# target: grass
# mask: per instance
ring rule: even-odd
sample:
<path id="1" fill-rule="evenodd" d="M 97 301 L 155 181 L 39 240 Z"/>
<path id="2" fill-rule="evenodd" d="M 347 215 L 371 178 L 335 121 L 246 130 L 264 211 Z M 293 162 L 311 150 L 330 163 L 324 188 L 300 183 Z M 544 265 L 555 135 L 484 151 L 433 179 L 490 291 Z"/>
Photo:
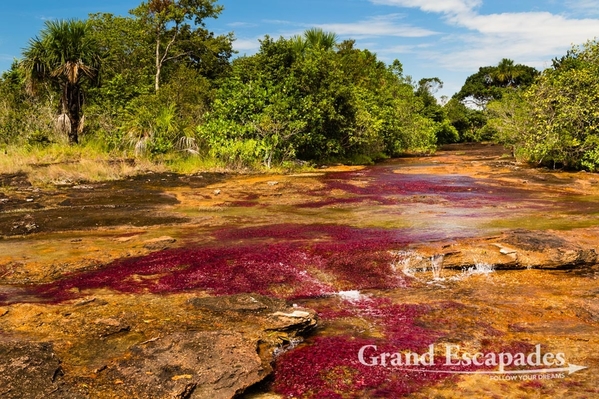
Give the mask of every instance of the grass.
<path id="1" fill-rule="evenodd" d="M 158 157 L 135 157 L 126 152 L 119 153 L 107 152 L 99 142 L 90 141 L 80 145 L 71 145 L 60 143 L 46 145 L 10 146 L 0 149 L 0 175 L 26 174 L 30 183 L 37 186 L 77 184 L 88 182 L 119 180 L 136 175 L 151 172 L 157 173 L 170 172 L 181 174 L 193 174 L 206 171 L 217 172 L 264 172 L 273 174 L 314 170 L 309 165 L 294 165 L 288 164 L 267 169 L 258 164 L 255 168 L 239 170 L 235 169 L 214 158 L 182 153 L 171 153 Z"/>
<path id="2" fill-rule="evenodd" d="M 222 165 L 216 160 L 212 158 L 205 158 L 198 156 L 175 156 L 168 160 L 165 164 L 169 171 L 181 174 L 193 174 L 204 170 L 218 171 L 224 169 Z"/>
<path id="3" fill-rule="evenodd" d="M 124 156 L 115 156 L 102 151 L 98 146 L 92 143 L 80 146 L 71 146 L 63 144 L 53 144 L 46 146 L 6 147 L 3 154 L 0 154 L 0 174 L 26 174 L 30 182 L 36 186 L 52 184 L 74 184 L 84 182 L 92 182 L 121 179 L 133 175 L 150 170 L 155 171 L 162 171 L 166 169 L 163 165 L 154 163 L 148 160 L 141 159 L 131 160 Z"/>

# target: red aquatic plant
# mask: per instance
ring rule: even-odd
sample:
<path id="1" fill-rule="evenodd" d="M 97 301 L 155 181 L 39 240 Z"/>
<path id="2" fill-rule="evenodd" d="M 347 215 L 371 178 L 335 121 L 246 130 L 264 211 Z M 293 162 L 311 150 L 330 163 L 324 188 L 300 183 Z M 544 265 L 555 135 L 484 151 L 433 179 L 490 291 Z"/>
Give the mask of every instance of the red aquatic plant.
<path id="1" fill-rule="evenodd" d="M 446 201 L 461 207 L 474 208 L 493 205 L 500 202 L 519 200 L 528 195 L 528 192 L 516 188 L 502 187 L 499 195 L 497 186 L 486 184 L 483 180 L 461 175 L 402 174 L 397 172 L 392 168 L 380 166 L 357 172 L 336 172 L 327 174 L 322 180 L 324 187 L 307 192 L 311 195 L 320 199 L 296 205 L 302 208 L 315 208 L 367 202 L 383 205 L 392 205 L 400 203 Z"/>
<path id="2" fill-rule="evenodd" d="M 342 335 L 317 337 L 303 346 L 281 355 L 276 362 L 273 386 L 275 391 L 289 398 L 299 397 L 308 399 L 327 398 L 396 398 L 408 396 L 423 388 L 445 380 L 459 378 L 459 375 L 425 372 L 432 370 L 471 372 L 477 370 L 489 370 L 495 368 L 490 366 L 458 365 L 445 365 L 445 356 L 434 356 L 434 365 L 412 365 L 396 366 L 389 363 L 382 367 L 379 353 L 426 353 L 430 344 L 438 344 L 443 347 L 442 342 L 447 342 L 448 332 L 436 329 L 436 323 L 426 323 L 429 327 L 423 327 L 421 319 L 442 311 L 463 310 L 464 305 L 449 301 L 426 304 L 396 304 L 387 298 L 363 297 L 358 300 L 343 301 L 339 299 L 334 306 L 325 305 L 317 311 L 326 320 L 342 317 L 360 317 L 369 323 L 382 337 L 377 339 L 366 336 L 351 337 Z M 530 353 L 536 348 L 525 342 L 505 342 L 494 339 L 483 341 L 481 350 L 486 353 Z M 358 356 L 360 349 L 368 345 L 374 345 L 377 349 L 370 348 L 362 364 Z M 489 327 L 482 324 L 478 326 L 484 330 Z M 446 327 L 441 323 L 442 330 Z"/>
<path id="3" fill-rule="evenodd" d="M 381 339 L 339 336 L 316 337 L 311 343 L 286 353 L 277 359 L 274 377 L 274 391 L 289 397 L 318 398 L 378 398 L 401 397 L 421 389 L 425 386 L 453 377 L 448 374 L 429 373 L 418 370 L 423 366 L 402 367 L 398 366 L 373 366 L 360 362 L 358 355 L 361 348 L 367 345 L 375 345 L 379 353 L 405 351 L 423 351 L 442 336 L 435 331 L 417 326 L 417 319 L 431 310 L 428 305 L 412 304 L 394 304 L 390 300 L 381 298 L 368 298 L 357 302 L 352 302 L 346 313 L 358 317 L 365 318 L 382 330 L 386 338 Z"/>
<path id="4" fill-rule="evenodd" d="M 389 251 L 385 249 L 384 243 L 366 242 L 361 243 L 351 242 L 331 243 L 331 242 L 314 244 L 308 251 L 319 269 L 335 276 L 337 280 L 337 285 L 341 290 L 380 288 L 390 288 L 404 286 L 406 282 L 405 276 L 394 273 L 391 265 L 393 257 Z"/>
<path id="5" fill-rule="evenodd" d="M 116 261 L 101 269 L 75 274 L 53 283 L 38 286 L 32 290 L 39 297 L 55 301 L 59 301 L 75 297 L 80 290 L 107 288 L 123 292 L 139 293 L 143 292 L 160 293 L 179 292 L 194 289 L 203 289 L 215 295 L 225 295 L 243 292 L 252 292 L 281 297 L 313 297 L 333 292 L 332 288 L 312 277 L 306 270 L 307 260 L 297 246 L 287 243 L 253 246 L 242 246 L 191 248 L 160 251 L 144 257 Z"/>
<path id="6" fill-rule="evenodd" d="M 408 231 L 371 228 L 355 228 L 347 226 L 331 225 L 302 225 L 281 224 L 232 230 L 224 230 L 215 233 L 216 237 L 225 240 L 249 240 L 264 239 L 309 240 L 303 247 L 305 256 L 313 268 L 333 274 L 337 280 L 337 288 L 344 289 L 390 288 L 404 286 L 406 282 L 405 276 L 399 275 L 392 270 L 391 265 L 393 258 L 389 250 L 407 244 L 414 239 Z"/>
<path id="7" fill-rule="evenodd" d="M 312 243 L 336 243 L 352 245 L 363 244 L 378 248 L 391 248 L 395 246 L 402 246 L 410 243 L 441 238 L 440 234 L 423 233 L 408 229 L 360 228 L 346 225 L 326 224 L 301 224 L 283 223 L 239 228 L 224 228 L 216 231 L 212 234 L 218 241 L 255 240 L 289 240 L 293 241 L 302 240 L 308 240 Z"/>
<path id="8" fill-rule="evenodd" d="M 440 380 L 447 379 L 447 375 L 420 372 L 391 367 L 371 367 L 360 363 L 357 354 L 364 345 L 376 345 L 380 351 L 397 351 L 397 347 L 385 346 L 373 339 L 352 338 L 337 336 L 335 337 L 318 337 L 308 346 L 304 346 L 283 355 L 276 363 L 274 379 L 274 388 L 276 392 L 287 397 L 318 398 L 397 398 L 412 393 Z"/>
<path id="9" fill-rule="evenodd" d="M 213 295 L 223 295 L 247 292 L 253 292 L 285 298 L 306 298 L 327 295 L 341 289 L 388 288 L 406 286 L 406 279 L 391 269 L 391 256 L 388 250 L 411 241 L 414 237 L 402 230 L 364 229 L 333 225 L 303 225 L 282 224 L 238 229 L 223 229 L 213 233 L 217 241 L 207 246 L 163 250 L 141 257 L 117 260 L 98 269 L 74 273 L 54 282 L 27 288 L 36 297 L 29 300 L 60 301 L 77 297 L 81 291 L 106 288 L 122 292 L 139 293 L 146 292 L 164 294 L 197 289 L 207 291 Z M 7 303 L 25 301 L 27 296 L 9 296 L 0 297 L 0 302 Z"/>

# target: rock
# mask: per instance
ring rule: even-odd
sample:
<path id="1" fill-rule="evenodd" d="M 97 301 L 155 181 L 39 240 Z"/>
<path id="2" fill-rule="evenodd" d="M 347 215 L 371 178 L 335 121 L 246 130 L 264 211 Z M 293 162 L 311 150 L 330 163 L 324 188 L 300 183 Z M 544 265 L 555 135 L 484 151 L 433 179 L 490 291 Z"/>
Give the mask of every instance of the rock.
<path id="1" fill-rule="evenodd" d="M 262 360 L 257 353 L 255 343 L 247 340 L 239 333 L 220 331 L 210 332 L 203 331 L 175 333 L 145 344 L 132 347 L 130 357 L 104 371 L 109 379 L 105 382 L 118 397 L 152 398 L 229 399 L 265 378 L 271 371 L 263 367 Z M 125 382 L 117 385 L 117 381 Z"/>
<path id="2" fill-rule="evenodd" d="M 53 346 L 48 343 L 35 343 L 24 341 L 0 341 L 0 397 L 4 398 L 25 399 L 35 399 L 48 396 L 59 389 L 64 374 L 61 367 L 61 362 L 53 351 Z M 52 397 L 62 397 L 56 394 Z"/>
<path id="3" fill-rule="evenodd" d="M 302 341 L 301 335 L 316 326 L 317 318 L 315 312 L 291 305 L 283 300 L 255 294 L 244 294 L 216 297 L 183 297 L 176 299 L 159 296 L 152 299 L 98 293 L 92 297 L 64 303 L 61 312 L 45 311 L 42 304 L 38 310 L 20 314 L 1 307 L 3 327 L 18 319 L 19 326 L 27 326 L 28 332 L 40 327 L 40 335 L 50 330 L 56 334 L 48 336 L 54 343 L 46 343 L 0 339 L 0 398 L 58 398 L 79 399 L 100 398 L 172 399 L 233 398 L 263 380 L 272 373 L 274 355 Z M 144 306 L 155 310 L 148 315 Z M 59 358 L 64 362 L 64 375 Z"/>
<path id="4" fill-rule="evenodd" d="M 310 317 L 310 313 L 305 311 L 302 311 L 296 310 L 291 313 L 287 313 L 279 312 L 274 313 L 273 316 L 280 316 L 290 318 L 306 318 Z"/>
<path id="5" fill-rule="evenodd" d="M 282 345 L 307 333 L 317 326 L 317 317 L 315 312 L 305 309 L 290 308 L 285 301 L 256 294 L 237 294 L 239 295 L 199 298 L 193 298 L 188 301 L 192 306 L 219 313 L 222 318 L 225 312 L 232 319 L 245 317 L 249 322 L 248 314 L 266 318 L 267 322 L 265 328 L 269 336 L 273 332 L 283 333 L 279 335 L 273 335 L 273 339 L 268 343 L 272 346 Z"/>
<path id="6" fill-rule="evenodd" d="M 266 183 L 270 186 L 274 186 L 279 184 L 279 182 L 277 181 L 270 181 Z"/>
<path id="7" fill-rule="evenodd" d="M 111 239 L 114 241 L 121 243 L 125 243 L 130 241 L 133 240 L 139 236 L 133 235 L 132 236 L 118 237 Z"/>
<path id="8" fill-rule="evenodd" d="M 514 270 L 530 268 L 551 270 L 556 269 L 590 268 L 599 262 L 599 254 L 596 249 L 593 241 L 586 238 L 584 231 L 579 232 L 545 231 L 531 231 L 519 229 L 502 233 L 502 235 L 484 238 L 460 240 L 451 244 L 452 251 L 445 253 L 443 268 L 456 269 L 462 269 L 476 263 L 481 262 L 491 264 L 498 270 Z M 427 260 L 433 250 L 438 251 L 438 245 L 421 252 L 417 251 L 410 260 L 410 268 L 420 270 L 428 267 Z M 444 249 L 450 244 L 443 244 L 439 245 Z M 417 261 L 421 258 L 424 263 Z"/>
<path id="9" fill-rule="evenodd" d="M 221 192 L 221 190 L 219 189 L 217 189 L 213 191 L 214 195 L 219 195 Z"/>
<path id="10" fill-rule="evenodd" d="M 548 232 L 534 231 L 530 231 L 518 229 L 508 233 L 506 238 L 503 240 L 507 243 L 519 248 L 530 251 L 541 251 L 552 248 L 563 247 L 568 243 L 562 238 Z"/>
<path id="11" fill-rule="evenodd" d="M 191 320 L 202 320 L 202 326 L 198 325 L 187 330 L 175 330 L 165 329 L 160 332 L 146 332 L 144 339 L 137 331 L 141 328 L 114 315 L 92 319 L 87 330 L 87 336 L 96 336 L 95 341 L 109 348 L 118 342 L 136 340 L 120 354 L 90 364 L 90 371 L 95 377 L 78 376 L 68 381 L 73 386 L 87 385 L 89 396 L 100 392 L 106 397 L 148 399 L 184 398 L 189 399 L 228 399 L 236 397 L 250 387 L 262 381 L 272 373 L 272 363 L 274 354 L 294 343 L 301 342 L 300 335 L 316 327 L 316 312 L 291 306 L 286 301 L 255 294 L 240 294 L 231 296 L 211 297 L 196 297 L 187 300 L 187 310 Z M 218 329 L 205 327 L 218 325 Z M 62 397 L 69 397 L 65 390 Z"/>
<path id="12" fill-rule="evenodd" d="M 501 250 L 499 252 L 504 255 L 516 254 L 517 252 L 515 249 L 509 248 L 497 243 L 496 244 L 492 244 L 496 246 Z"/>
<path id="13" fill-rule="evenodd" d="M 273 331 L 287 332 L 291 331 L 297 334 L 303 334 L 315 328 L 317 324 L 317 320 L 315 314 L 307 311 L 300 310 L 296 310 L 292 312 L 276 312 L 272 314 L 271 318 L 275 320 L 272 327 L 268 330 Z"/>
<path id="14" fill-rule="evenodd" d="M 201 308 L 216 312 L 231 311 L 268 313 L 284 309 L 288 307 L 285 301 L 278 299 L 255 294 L 249 294 L 243 293 L 238 295 L 196 298 L 189 299 L 189 303 L 196 308 Z"/>
<path id="15" fill-rule="evenodd" d="M 169 248 L 171 243 L 172 244 L 176 242 L 176 239 L 173 238 L 168 236 L 164 236 L 157 238 L 148 240 L 144 242 L 144 248 L 150 250 L 163 250 Z"/>
<path id="16" fill-rule="evenodd" d="M 104 338 L 112 335 L 125 332 L 129 332 L 131 328 L 130 326 L 125 324 L 121 321 L 113 318 L 104 318 L 102 319 L 97 319 L 93 322 L 98 328 L 93 330 L 96 330 L 100 338 Z"/>

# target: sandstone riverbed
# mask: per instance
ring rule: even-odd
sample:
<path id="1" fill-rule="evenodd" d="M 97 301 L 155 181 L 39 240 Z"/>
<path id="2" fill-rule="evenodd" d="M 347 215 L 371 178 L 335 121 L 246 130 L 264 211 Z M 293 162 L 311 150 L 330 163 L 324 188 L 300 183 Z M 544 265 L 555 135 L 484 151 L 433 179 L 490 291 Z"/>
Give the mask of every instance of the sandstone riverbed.
<path id="1" fill-rule="evenodd" d="M 398 159 L 367 167 L 331 167 L 307 173 L 280 175 L 233 175 L 210 173 L 193 175 L 147 174 L 123 181 L 33 188 L 25 175 L 1 176 L 0 214 L 0 397 L 113 398 L 395 398 L 399 397 L 434 398 L 590 398 L 599 396 L 598 307 L 599 179 L 595 174 L 535 168 L 517 163 L 500 146 L 456 145 L 443 148 L 433 156 Z M 496 374 L 496 364 L 444 364 L 447 347 L 457 355 L 482 353 L 530 356 L 534 365 L 507 365 L 512 374 Z M 379 353 L 432 354 L 436 361 L 429 365 L 371 365 L 359 361 L 360 348 L 376 346 Z M 536 362 L 537 352 L 563 355 L 564 365 L 552 359 Z M 570 364 L 587 368 L 571 373 Z"/>

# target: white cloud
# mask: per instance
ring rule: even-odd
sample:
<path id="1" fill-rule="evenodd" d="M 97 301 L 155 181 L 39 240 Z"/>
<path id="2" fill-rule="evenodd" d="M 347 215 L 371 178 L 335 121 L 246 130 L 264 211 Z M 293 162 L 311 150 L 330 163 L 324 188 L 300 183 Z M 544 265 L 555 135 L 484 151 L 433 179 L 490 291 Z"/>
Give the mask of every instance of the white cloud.
<path id="1" fill-rule="evenodd" d="M 233 48 L 237 51 L 244 53 L 244 52 L 249 53 L 256 51 L 260 48 L 260 44 L 257 37 L 252 39 L 236 39 L 233 43 Z M 262 39 L 262 37 L 259 38 Z"/>
<path id="2" fill-rule="evenodd" d="M 417 27 L 412 26 L 408 24 L 398 24 L 394 22 L 402 17 L 396 14 L 374 17 L 353 23 L 339 23 L 321 24 L 316 26 L 328 31 L 332 31 L 339 35 L 358 37 L 391 36 L 398 37 L 425 37 L 438 34 L 437 32 Z"/>
<path id="3" fill-rule="evenodd" d="M 432 45 L 428 43 L 423 44 L 407 45 L 397 45 L 389 47 L 382 48 L 377 50 L 377 54 L 384 54 L 382 55 L 391 54 L 406 54 L 420 52 L 422 51 L 422 49 L 430 48 Z"/>
<path id="4" fill-rule="evenodd" d="M 270 24 L 287 25 L 289 25 L 296 24 L 292 22 L 287 20 L 268 19 L 263 19 L 262 22 Z"/>
<path id="5" fill-rule="evenodd" d="M 533 12 L 481 14 L 476 10 L 483 2 L 478 0 L 370 0 L 376 4 L 383 4 L 403 7 L 418 8 L 425 12 L 435 12 L 446 18 L 446 22 L 453 26 L 467 29 L 471 33 L 459 34 L 451 34 L 443 37 L 435 50 L 427 50 L 417 53 L 420 57 L 431 60 L 448 69 L 474 71 L 480 66 L 496 64 L 501 58 L 510 58 L 519 63 L 523 63 L 540 68 L 545 68 L 551 59 L 564 53 L 573 44 L 579 44 L 599 36 L 599 19 L 585 18 L 579 19 L 546 12 Z M 599 7 L 599 0 L 570 0 L 579 7 Z"/>
<path id="6" fill-rule="evenodd" d="M 269 35 L 275 39 L 281 36 L 289 38 L 295 35 L 302 35 L 306 28 L 318 27 L 328 31 L 334 32 L 338 35 L 343 36 L 348 36 L 356 39 L 360 39 L 376 37 L 396 37 L 417 38 L 426 37 L 439 34 L 438 32 L 413 26 L 406 24 L 397 24 L 396 21 L 404 17 L 398 14 L 389 15 L 374 17 L 353 23 L 308 24 L 271 20 L 265 22 L 282 25 L 294 25 L 285 30 L 280 30 L 276 33 Z M 263 36 L 253 38 L 240 38 L 236 39 L 233 45 L 234 49 L 242 53 L 252 53 L 258 50 L 260 46 L 258 39 L 262 39 Z"/>
<path id="7" fill-rule="evenodd" d="M 228 23 L 227 26 L 234 27 L 242 27 L 246 28 L 257 27 L 258 25 L 254 23 L 242 22 L 231 22 L 233 23 Z"/>
<path id="8" fill-rule="evenodd" d="M 371 0 L 372 3 L 377 4 L 413 8 L 418 8 L 426 12 L 442 13 L 449 15 L 454 15 L 469 14 L 476 8 L 482 4 L 482 0 Z"/>
<path id="9" fill-rule="evenodd" d="M 573 44 L 582 43 L 599 35 L 599 20 L 593 19 L 569 19 L 565 17 L 547 12 L 529 12 L 525 13 L 512 13 L 480 15 L 459 21 L 459 25 L 477 33 L 459 37 L 462 44 L 445 54 L 434 57 L 445 66 L 451 69 L 475 69 L 479 66 L 495 64 L 502 58 L 510 58 L 515 60 L 519 63 L 523 63 L 540 68 L 546 67 L 549 60 L 564 53 Z"/>
<path id="10" fill-rule="evenodd" d="M 569 0 L 565 2 L 569 8 L 575 11 L 580 13 L 584 13 L 587 15 L 599 15 L 599 0 Z"/>

